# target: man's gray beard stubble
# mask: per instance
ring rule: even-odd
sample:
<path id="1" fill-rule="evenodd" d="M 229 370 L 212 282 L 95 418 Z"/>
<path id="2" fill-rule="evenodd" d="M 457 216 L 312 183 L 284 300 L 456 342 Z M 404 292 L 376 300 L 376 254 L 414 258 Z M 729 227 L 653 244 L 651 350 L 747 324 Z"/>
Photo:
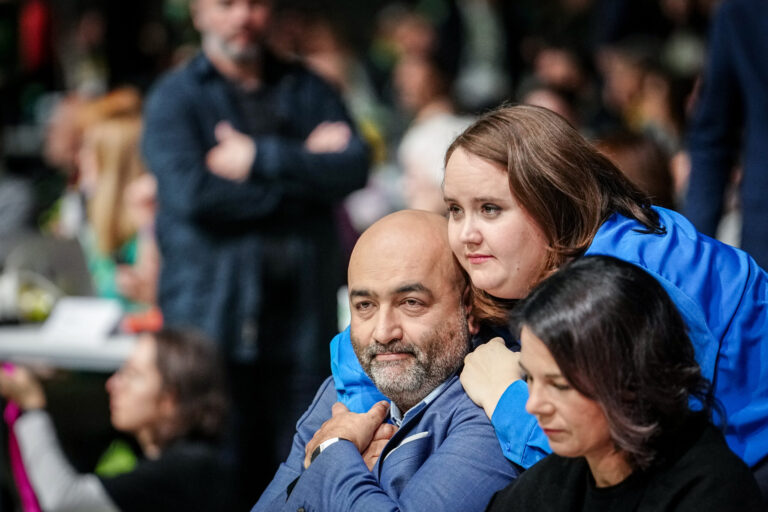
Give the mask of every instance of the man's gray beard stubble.
<path id="1" fill-rule="evenodd" d="M 468 327 L 464 314 L 460 311 L 460 317 L 454 322 L 438 327 L 424 337 L 430 339 L 430 343 L 422 343 L 421 348 L 408 342 L 396 341 L 385 345 L 375 343 L 363 349 L 353 335 L 351 338 L 353 347 L 362 367 L 380 391 L 399 406 L 406 403 L 410 407 L 418 403 L 432 391 L 450 377 L 461 365 L 470 345 Z M 410 352 L 415 357 L 402 361 L 376 363 L 372 358 L 377 354 L 391 352 Z M 409 366 L 403 368 L 404 363 Z"/>
<path id="2" fill-rule="evenodd" d="M 216 52 L 239 64 L 245 64 L 257 61 L 260 57 L 262 52 L 260 44 L 255 43 L 243 50 L 235 50 L 222 38 L 217 35 L 211 34 L 207 36 L 208 40 L 204 41 L 204 46 L 211 48 Z"/>

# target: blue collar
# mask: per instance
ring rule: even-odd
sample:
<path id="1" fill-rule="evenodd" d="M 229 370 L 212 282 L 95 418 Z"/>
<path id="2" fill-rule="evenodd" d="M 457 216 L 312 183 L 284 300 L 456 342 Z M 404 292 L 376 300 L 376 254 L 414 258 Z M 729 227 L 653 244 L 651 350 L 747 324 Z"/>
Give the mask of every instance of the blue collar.
<path id="1" fill-rule="evenodd" d="M 398 428 L 409 418 L 413 416 L 423 409 L 433 401 L 453 378 L 449 378 L 434 389 L 420 402 L 411 408 L 403 415 L 402 413 L 393 401 L 391 402 L 390 409 L 390 419 Z"/>

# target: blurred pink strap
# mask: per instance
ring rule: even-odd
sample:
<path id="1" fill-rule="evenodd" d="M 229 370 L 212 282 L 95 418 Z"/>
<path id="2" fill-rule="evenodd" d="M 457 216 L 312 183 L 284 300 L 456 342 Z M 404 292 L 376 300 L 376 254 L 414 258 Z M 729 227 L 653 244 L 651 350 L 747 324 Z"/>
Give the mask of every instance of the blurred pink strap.
<path id="1" fill-rule="evenodd" d="M 12 473 L 15 481 L 21 503 L 23 512 L 41 512 L 36 496 L 27 475 L 13 427 L 16 421 L 21 414 L 21 410 L 16 403 L 8 400 L 3 414 L 3 418 L 8 428 L 8 440 L 9 456 Z M 9 363 L 3 363 L 2 368 L 7 371 L 13 371 L 13 365 Z"/>

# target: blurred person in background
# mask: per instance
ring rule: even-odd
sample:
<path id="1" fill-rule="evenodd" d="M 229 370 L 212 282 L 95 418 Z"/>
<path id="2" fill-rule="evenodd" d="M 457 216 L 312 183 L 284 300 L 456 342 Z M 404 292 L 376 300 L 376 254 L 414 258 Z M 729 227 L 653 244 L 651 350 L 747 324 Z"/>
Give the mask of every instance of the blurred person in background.
<path id="1" fill-rule="evenodd" d="M 269 45 L 278 54 L 288 58 L 299 58 L 311 70 L 319 75 L 338 91 L 362 137 L 369 146 L 371 157 L 371 170 L 366 187 L 355 191 L 345 198 L 342 208 L 336 209 L 341 241 L 344 248 L 344 259 L 347 259 L 359 234 L 375 220 L 401 206 L 391 178 L 395 175 L 388 161 L 389 153 L 388 143 L 393 136 L 393 128 L 399 128 L 394 121 L 398 119 L 397 112 L 382 101 L 370 70 L 352 43 L 353 32 L 360 29 L 345 24 L 349 17 L 347 12 L 336 12 L 325 2 L 309 2 L 277 9 L 273 16 L 273 28 L 269 34 Z"/>
<path id="2" fill-rule="evenodd" d="M 600 68 L 604 81 L 602 94 L 606 110 L 616 117 L 618 124 L 613 127 L 608 126 L 598 136 L 623 130 L 651 137 L 670 159 L 680 152 L 686 114 L 685 109 L 687 98 L 693 87 L 693 80 L 677 76 L 664 65 L 658 54 L 662 47 L 662 40 L 640 36 L 635 36 L 617 42 L 602 49 L 599 58 Z"/>
<path id="3" fill-rule="evenodd" d="M 720 510 L 755 512 L 766 509 L 749 468 L 729 449 L 720 430 L 711 423 L 712 394 L 711 383 L 702 376 L 684 321 L 662 286 L 641 268 L 615 258 L 594 255 L 577 260 L 538 285 L 513 313 L 521 328 L 520 374 L 530 390 L 525 410 L 536 417 L 554 453 L 541 461 L 494 497 L 488 511 L 573 511 L 628 510 L 681 511 Z"/>
<path id="4" fill-rule="evenodd" d="M 193 325 L 215 338 L 225 359 L 234 405 L 234 430 L 230 449 L 239 462 L 237 474 L 242 507 L 251 506 L 290 447 L 293 426 L 327 373 L 329 361 L 325 340 L 337 332 L 336 295 L 343 273 L 334 208 L 345 196 L 366 183 L 369 152 L 354 127 L 335 89 L 297 62 L 278 58 L 264 43 L 271 24 L 271 0 L 195 0 L 191 5 L 194 23 L 202 38 L 202 51 L 181 68 L 167 74 L 156 83 L 146 102 L 143 149 L 149 169 L 157 177 L 157 238 L 162 260 L 158 298 L 166 326 Z"/>
<path id="5" fill-rule="evenodd" d="M 388 111 L 380 100 L 365 65 L 357 56 L 339 20 L 332 18 L 329 12 L 308 12 L 304 18 L 303 29 L 299 35 L 300 47 L 300 55 L 308 68 L 336 87 L 362 135 L 371 147 L 373 162 L 384 160 L 386 151 L 385 140 L 390 126 L 392 113 Z"/>
<path id="6" fill-rule="evenodd" d="M 425 57 L 438 54 L 440 59 L 452 75 L 456 74 L 460 65 L 461 49 L 464 41 L 465 29 L 456 0 L 438 0 L 409 2 L 396 1 L 390 2 L 380 9 L 377 16 L 375 29 L 368 52 L 368 63 L 380 94 L 393 108 L 397 107 L 393 83 L 395 66 L 401 57 L 407 55 Z"/>
<path id="7" fill-rule="evenodd" d="M 725 191 L 740 157 L 742 161 L 742 175 L 740 187 L 742 216 L 741 247 L 752 255 L 761 266 L 768 268 L 768 207 L 765 198 L 768 187 L 768 62 L 764 57 L 768 52 L 768 3 L 761 0 L 730 0 L 723 3 L 714 17 L 710 33 L 709 54 L 700 92 L 690 124 L 687 141 L 691 164 L 690 180 L 685 205 L 685 212 L 697 228 L 707 235 L 714 236 L 724 211 Z"/>
<path id="8" fill-rule="evenodd" d="M 107 511 L 230 510 L 232 505 L 231 468 L 222 457 L 218 443 L 223 430 L 227 406 L 222 370 L 213 342 L 192 332 L 165 330 L 154 334 L 142 334 L 124 366 L 107 381 L 106 388 L 110 398 L 111 421 L 114 428 L 135 437 L 142 451 L 142 457 L 132 471 L 111 478 L 77 473 L 62 452 L 50 417 L 45 410 L 46 400 L 41 383 L 24 367 L 0 368 L 0 394 L 7 400 L 15 402 L 23 412 L 13 427 L 26 471 L 41 508 L 46 511 L 73 510 Z"/>
<path id="9" fill-rule="evenodd" d="M 681 150 L 681 139 L 685 123 L 685 105 L 687 97 L 692 91 L 693 81 L 674 77 L 670 71 L 657 62 L 652 62 L 645 68 L 641 88 L 639 101 L 637 107 L 637 131 L 647 135 L 655 140 L 658 145 L 671 157 Z"/>
<path id="10" fill-rule="evenodd" d="M 581 56 L 572 49 L 550 43 L 539 49 L 533 62 L 533 68 L 534 76 L 543 84 L 568 92 L 576 97 L 583 96 L 590 87 L 588 74 Z"/>
<path id="11" fill-rule="evenodd" d="M 85 219 L 85 214 L 81 198 L 76 186 L 78 167 L 78 155 L 82 137 L 80 118 L 86 100 L 77 94 L 71 93 L 60 98 L 54 104 L 45 125 L 42 152 L 42 158 L 47 165 L 64 175 L 66 186 L 61 196 L 48 212 L 44 213 L 41 220 L 43 230 L 63 238 L 75 238 Z"/>
<path id="12" fill-rule="evenodd" d="M 601 99 L 604 108 L 615 122 L 606 124 L 608 128 L 617 129 L 623 127 L 628 129 L 637 130 L 640 124 L 639 106 L 642 96 L 643 82 L 646 67 L 652 58 L 653 51 L 649 45 L 657 44 L 657 40 L 643 36 L 635 36 L 604 46 L 597 55 L 597 65 L 602 81 Z"/>
<path id="13" fill-rule="evenodd" d="M 374 32 L 367 56 L 367 68 L 379 95 L 386 104 L 390 114 L 382 126 L 383 146 L 372 143 L 374 165 L 366 187 L 350 195 L 345 201 L 345 206 L 358 233 L 362 232 L 383 216 L 406 206 L 403 190 L 402 170 L 397 151 L 414 113 L 401 100 L 402 89 L 398 81 L 397 68 L 403 60 L 428 58 L 436 53 L 441 45 L 441 29 L 451 16 L 448 10 L 443 10 L 434 20 L 423 4 L 408 5 L 401 2 L 391 2 L 379 11 Z M 426 90 L 431 89 L 432 81 L 422 73 L 409 82 L 412 87 L 422 88 L 419 79 L 430 80 L 425 86 Z M 431 7 L 445 6 L 454 2 L 440 0 Z"/>
<path id="14" fill-rule="evenodd" d="M 71 93 L 60 98 L 53 106 L 45 126 L 45 134 L 42 151 L 45 162 L 52 167 L 69 176 L 76 173 L 77 165 L 77 155 L 80 143 L 81 131 L 78 123 L 80 108 L 85 100 L 77 94 Z"/>
<path id="15" fill-rule="evenodd" d="M 156 304 L 157 298 L 157 284 L 161 262 L 155 235 L 155 221 L 157 202 L 157 183 L 153 175 L 145 172 L 129 182 L 124 191 L 123 197 L 126 213 L 132 220 L 133 225 L 137 227 L 137 250 L 136 261 L 131 265 L 122 265 L 118 266 L 116 278 L 117 286 L 121 293 L 135 301 L 147 304 Z"/>
<path id="16" fill-rule="evenodd" d="M 67 174 L 70 185 L 55 205 L 47 213 L 43 229 L 60 238 L 77 238 L 81 244 L 92 279 L 95 294 L 101 297 L 119 299 L 126 311 L 135 311 L 154 304 L 159 261 L 153 234 L 153 214 L 138 214 L 144 219 L 135 219 L 135 204 L 126 197 L 135 181 L 152 180 L 143 163 L 139 147 L 142 126 L 140 93 L 134 88 L 125 86 L 95 98 L 87 99 L 77 95 L 67 95 L 54 107 L 46 136 L 45 155 L 47 161 Z"/>
<path id="17" fill-rule="evenodd" d="M 521 103 L 545 107 L 561 115 L 582 133 L 591 134 L 602 128 L 606 116 L 600 102 L 599 92 L 587 57 L 578 53 L 575 49 L 564 45 L 556 39 L 538 41 L 538 47 L 533 53 L 530 74 L 524 77 L 517 89 L 516 96 Z"/>
<path id="18" fill-rule="evenodd" d="M 544 84 L 534 79 L 524 86 L 520 94 L 521 103 L 546 108 L 558 114 L 571 124 L 574 128 L 581 130 L 580 116 L 578 114 L 572 96 L 567 90 L 551 85 Z"/>
<path id="19" fill-rule="evenodd" d="M 34 189 L 30 180 L 11 172 L 7 167 L 4 148 L 3 135 L 0 131 L 0 273 L 2 270 L 4 261 L 9 252 L 17 241 L 32 232 L 34 228 L 34 214 L 36 202 Z"/>
<path id="20" fill-rule="evenodd" d="M 113 118 L 127 116 L 139 116 L 141 112 L 141 96 L 135 88 L 125 86 L 114 89 L 108 93 L 93 97 L 88 97 L 75 93 L 69 93 L 56 102 L 52 109 L 47 123 L 43 145 L 43 156 L 47 164 L 65 174 L 68 186 L 59 200 L 43 217 L 43 229 L 57 237 L 68 238 L 75 238 L 80 235 L 87 219 L 87 214 L 83 192 L 78 185 L 80 178 L 80 155 L 85 131 L 93 124 Z"/>
<path id="21" fill-rule="evenodd" d="M 705 36 L 708 17 L 697 8 L 697 0 L 658 0 L 662 15 L 670 26 L 669 31 L 664 40 L 660 58 L 666 67 L 677 77 L 694 78 L 700 72 L 704 65 L 706 48 Z"/>
<path id="22" fill-rule="evenodd" d="M 391 113 L 380 100 L 368 70 L 350 39 L 350 29 L 342 25 L 343 19 L 339 19 L 335 12 L 329 12 L 327 5 L 319 4 L 292 6 L 276 10 L 273 21 L 274 29 L 269 32 L 269 45 L 277 53 L 286 58 L 300 58 L 305 65 L 337 89 L 362 135 L 372 147 L 374 161 L 383 160 L 386 149 L 383 145 Z"/>
<path id="23" fill-rule="evenodd" d="M 636 187 L 648 195 L 655 205 L 674 210 L 675 202 L 673 183 L 669 160 L 664 150 L 650 137 L 636 134 L 620 132 L 603 137 L 595 143 L 596 148 L 610 159 Z"/>
<path id="24" fill-rule="evenodd" d="M 102 95 L 108 91 L 109 73 L 109 64 L 106 55 L 107 20 L 103 11 L 96 6 L 91 6 L 77 13 L 75 17 L 66 28 L 62 27 L 65 23 L 60 23 L 56 48 L 62 67 L 63 77 L 67 90 L 76 92 L 86 97 Z"/>
<path id="25" fill-rule="evenodd" d="M 439 60 L 438 53 L 427 55 L 405 55 L 400 58 L 394 73 L 394 81 L 399 103 L 412 117 L 412 121 L 402 138 L 398 150 L 398 160 L 402 170 L 402 191 L 405 207 L 412 209 L 419 209 L 445 214 L 445 206 L 442 196 L 443 159 L 445 151 L 455 137 L 463 131 L 472 121 L 470 117 L 457 115 L 450 93 L 452 81 L 450 71 Z"/>
<path id="26" fill-rule="evenodd" d="M 119 298 L 128 309 L 135 309 L 138 302 L 149 304 L 154 303 L 154 292 L 159 263 L 151 251 L 155 243 L 150 231 L 141 233 L 126 196 L 132 183 L 142 180 L 147 173 L 142 161 L 139 146 L 142 122 L 138 115 L 128 115 L 94 123 L 85 130 L 79 156 L 80 175 L 78 185 L 86 200 L 88 225 L 81 237 L 97 294 L 102 297 Z"/>
<path id="27" fill-rule="evenodd" d="M 455 71 L 455 93 L 458 103 L 464 111 L 477 112 L 496 105 L 510 94 L 512 87 L 513 72 L 509 68 L 510 59 L 507 54 L 510 50 L 503 4 L 508 3 L 494 0 L 454 0 L 460 17 L 459 22 L 463 30 L 460 38 L 454 40 L 443 37 L 447 42 L 458 46 L 456 51 L 459 58 Z"/>

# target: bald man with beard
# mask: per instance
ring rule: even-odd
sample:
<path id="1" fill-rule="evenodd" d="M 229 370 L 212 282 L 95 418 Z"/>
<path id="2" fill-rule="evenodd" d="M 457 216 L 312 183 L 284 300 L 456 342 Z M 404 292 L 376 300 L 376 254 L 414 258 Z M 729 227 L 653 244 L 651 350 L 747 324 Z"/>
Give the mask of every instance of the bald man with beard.
<path id="1" fill-rule="evenodd" d="M 348 273 L 352 341 L 357 358 L 380 392 L 392 402 L 381 401 L 364 414 L 351 413 L 338 400 L 332 376 L 322 384 L 311 406 L 299 420 L 290 455 L 280 468 L 253 510 L 329 511 L 334 510 L 420 510 L 463 511 L 484 510 L 492 495 L 518 475 L 518 469 L 504 458 L 488 418 L 465 394 L 456 374 L 470 348 L 468 280 L 449 249 L 445 217 L 423 211 L 401 211 L 383 218 L 362 234 L 351 256 Z"/>

